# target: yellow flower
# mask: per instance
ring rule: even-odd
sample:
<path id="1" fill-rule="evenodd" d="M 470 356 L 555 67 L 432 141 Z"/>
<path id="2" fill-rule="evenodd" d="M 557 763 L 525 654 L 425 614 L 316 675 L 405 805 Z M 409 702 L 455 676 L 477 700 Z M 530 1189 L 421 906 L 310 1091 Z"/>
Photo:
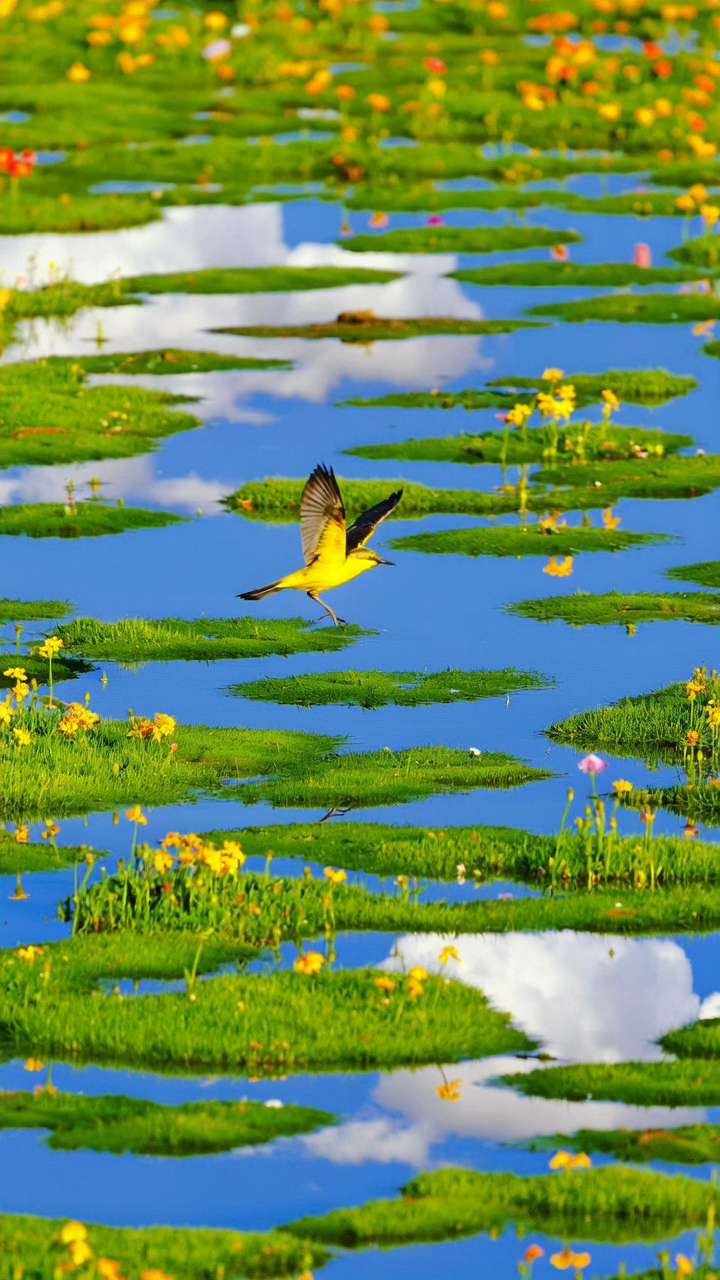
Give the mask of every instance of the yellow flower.
<path id="1" fill-rule="evenodd" d="M 447 86 L 445 82 L 439 79 L 433 79 L 427 82 L 426 89 L 435 97 L 440 98 L 444 97 L 447 90 Z"/>
<path id="2" fill-rule="evenodd" d="M 325 963 L 325 957 L 319 953 L 311 950 L 298 957 L 295 961 L 293 967 L 295 971 L 309 976 L 313 976 L 321 970 Z"/>
<path id="3" fill-rule="evenodd" d="M 590 1264 L 591 1257 L 588 1253 L 577 1254 L 572 1251 L 566 1246 L 563 1251 L 550 1257 L 550 1262 L 555 1268 L 563 1270 L 572 1267 L 577 1271 Z"/>
<path id="4" fill-rule="evenodd" d="M 55 656 L 59 650 L 64 647 L 63 641 L 58 637 L 49 637 L 37 651 L 40 656 L 47 658 L 51 658 Z"/>
<path id="5" fill-rule="evenodd" d="M 708 229 L 720 218 L 720 208 L 709 204 L 703 204 L 700 208 L 700 213 L 704 220 Z"/>
<path id="6" fill-rule="evenodd" d="M 455 947 L 451 945 L 446 945 L 438 958 L 441 964 L 445 965 L 448 961 L 451 958 L 460 963 L 462 962 Z"/>
<path id="7" fill-rule="evenodd" d="M 395 990 L 396 986 L 395 982 L 388 978 L 379 978 L 374 980 L 374 983 L 380 990 L 388 992 Z"/>
<path id="8" fill-rule="evenodd" d="M 618 102 L 605 103 L 598 106 L 598 115 L 609 121 L 615 121 L 619 119 L 622 113 L 622 105 Z"/>
<path id="9" fill-rule="evenodd" d="M 15 667 L 7 669 L 3 673 L 4 676 L 25 682 L 27 681 L 27 674 L 24 668 Z"/>
<path id="10" fill-rule="evenodd" d="M 690 212 L 695 207 L 695 203 L 692 197 L 688 194 L 684 194 L 676 198 L 675 202 L 675 207 L 684 212 Z"/>
<path id="11" fill-rule="evenodd" d="M 548 1166 L 553 1170 L 568 1168 L 572 1160 L 572 1153 L 560 1149 L 551 1159 Z"/>
<path id="12" fill-rule="evenodd" d="M 326 867 L 324 870 L 324 875 L 333 885 L 341 883 L 348 879 L 345 871 L 341 869 L 336 871 L 331 867 Z"/>
<path id="13" fill-rule="evenodd" d="M 225 14 L 219 11 L 214 11 L 209 13 L 205 14 L 203 21 L 205 26 L 210 30 L 215 31 L 221 31 L 227 23 L 227 18 Z"/>
<path id="14" fill-rule="evenodd" d="M 554 384 L 562 379 L 563 375 L 563 370 L 551 367 L 544 370 L 542 376 L 542 380 L 549 381 Z"/>
<path id="15" fill-rule="evenodd" d="M 64 1244 L 68 1245 L 77 1242 L 87 1240 L 87 1228 L 80 1222 L 72 1220 L 67 1222 L 61 1230 L 60 1235 L 60 1241 Z"/>
<path id="16" fill-rule="evenodd" d="M 688 194 L 696 203 L 701 204 L 707 200 L 708 196 L 707 190 L 701 183 L 697 183 L 690 186 L 688 190 Z"/>
<path id="17" fill-rule="evenodd" d="M 418 997 L 424 995 L 424 988 L 419 980 L 410 978 L 408 984 L 408 993 L 411 998 Z"/>
<path id="18" fill-rule="evenodd" d="M 522 427 L 527 419 L 532 413 L 532 409 L 530 406 L 518 403 L 505 415 L 505 420 L 512 425 Z"/>
<path id="19" fill-rule="evenodd" d="M 428 976 L 427 970 L 421 966 L 415 966 L 409 970 L 408 975 L 409 978 L 420 982 L 427 980 Z"/>
<path id="20" fill-rule="evenodd" d="M 23 843 L 27 843 L 29 838 L 29 826 L 18 824 L 13 834 L 16 842 L 20 844 Z"/>
<path id="21" fill-rule="evenodd" d="M 603 416 L 604 420 L 608 420 L 612 411 L 619 409 L 620 402 L 614 392 L 609 389 L 605 389 L 601 392 L 601 396 L 604 402 L 603 409 Z"/>
<path id="22" fill-rule="evenodd" d="M 548 564 L 542 568 L 542 572 L 554 577 L 560 577 L 571 576 L 573 571 L 573 556 L 566 556 L 560 563 L 556 557 L 552 557 Z"/>
<path id="23" fill-rule="evenodd" d="M 125 1280 L 119 1273 L 119 1269 L 120 1265 L 118 1261 L 102 1258 L 98 1258 L 96 1262 L 96 1269 L 100 1276 L 105 1280 Z"/>
<path id="24" fill-rule="evenodd" d="M 77 60 L 67 71 L 67 78 L 73 83 L 79 84 L 84 83 L 91 77 L 92 73 L 86 66 Z"/>
<path id="25" fill-rule="evenodd" d="M 629 793 L 633 790 L 633 784 L 627 781 L 621 779 L 613 782 L 612 785 L 615 792 L 618 795 Z"/>
<path id="26" fill-rule="evenodd" d="M 7 701 L 0 703 L 0 724 L 7 726 L 10 724 L 11 718 L 17 714 L 14 708 L 9 705 L 9 701 Z M 10 696 L 8 693 L 8 699 Z"/>
<path id="27" fill-rule="evenodd" d="M 32 736 L 28 731 L 22 728 L 15 728 L 13 731 L 17 744 L 20 748 L 27 746 L 32 742 Z"/>
<path id="28" fill-rule="evenodd" d="M 24 1064 L 24 1070 L 31 1072 L 38 1072 L 44 1069 L 44 1062 L 30 1057 Z"/>
<path id="29" fill-rule="evenodd" d="M 616 529 L 621 521 L 621 516 L 614 517 L 612 513 L 612 509 L 609 508 L 604 510 L 602 514 L 603 524 L 607 530 L 612 531 Z"/>
<path id="30" fill-rule="evenodd" d="M 17 953 L 19 959 L 32 965 L 36 956 L 42 955 L 44 951 L 42 947 L 36 946 L 31 944 L 26 947 L 19 947 Z"/>
<path id="31" fill-rule="evenodd" d="M 389 110 L 391 105 L 390 100 L 384 95 L 377 93 L 372 93 L 366 98 L 373 111 L 381 112 Z"/>
<path id="32" fill-rule="evenodd" d="M 72 1261 L 75 1267 L 79 1267 L 93 1256 L 93 1254 L 86 1240 L 76 1240 L 68 1245 Z"/>
<path id="33" fill-rule="evenodd" d="M 656 116 L 654 111 L 650 108 L 640 107 L 634 113 L 636 121 L 643 126 L 648 126 L 654 123 Z"/>
<path id="34" fill-rule="evenodd" d="M 457 1079 L 440 1085 L 436 1087 L 436 1093 L 441 1099 L 453 1102 L 461 1099 L 460 1086 L 463 1080 Z"/>
<path id="35" fill-rule="evenodd" d="M 171 832 L 166 834 L 166 837 L 160 841 L 161 847 L 166 849 L 171 847 L 180 848 L 183 842 L 179 832 Z"/>
<path id="36" fill-rule="evenodd" d="M 147 819 L 143 814 L 140 805 L 137 805 L 132 808 L 126 810 L 126 817 L 129 821 L 144 825 L 147 825 Z"/>
<path id="37" fill-rule="evenodd" d="M 154 855 L 153 862 L 155 869 L 160 875 L 164 875 L 172 866 L 174 860 L 173 856 L 167 853 L 159 852 Z"/>
<path id="38" fill-rule="evenodd" d="M 154 717 L 154 725 L 152 735 L 154 740 L 160 742 L 162 738 L 173 734 L 176 727 L 176 720 L 171 716 L 161 713 L 156 713 Z"/>
<path id="39" fill-rule="evenodd" d="M 679 1280 L 692 1274 L 694 1268 L 692 1263 L 684 1254 L 677 1254 L 675 1259 L 676 1267 L 676 1275 Z"/>

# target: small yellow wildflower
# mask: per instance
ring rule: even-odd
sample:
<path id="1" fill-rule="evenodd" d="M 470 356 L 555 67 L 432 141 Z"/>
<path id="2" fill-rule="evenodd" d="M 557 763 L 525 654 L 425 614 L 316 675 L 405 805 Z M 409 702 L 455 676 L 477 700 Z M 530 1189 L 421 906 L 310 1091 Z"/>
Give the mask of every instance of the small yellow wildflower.
<path id="1" fill-rule="evenodd" d="M 324 870 L 324 875 L 333 885 L 341 883 L 347 880 L 347 876 L 345 871 L 341 869 L 336 871 L 331 867 L 326 867 Z"/>
<path id="2" fill-rule="evenodd" d="M 130 821 L 143 825 L 147 825 L 147 819 L 143 814 L 140 804 L 126 810 L 126 818 Z"/>

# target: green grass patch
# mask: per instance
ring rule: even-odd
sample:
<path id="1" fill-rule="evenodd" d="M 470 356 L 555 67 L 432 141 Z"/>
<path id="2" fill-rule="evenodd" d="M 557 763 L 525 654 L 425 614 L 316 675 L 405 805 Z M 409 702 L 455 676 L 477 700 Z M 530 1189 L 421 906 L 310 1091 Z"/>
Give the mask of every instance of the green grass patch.
<path id="1" fill-rule="evenodd" d="M 606 494 L 610 494 L 608 502 L 618 500 L 614 495 L 637 498 L 691 498 L 709 493 L 720 484 L 720 455 L 654 457 L 574 463 L 563 465 L 564 460 L 561 455 L 552 462 L 533 474 L 533 482 L 551 485 L 593 488 L 599 483 Z"/>
<path id="2" fill-rule="evenodd" d="M 606 750 L 615 755 L 661 759 L 675 764 L 692 760 L 694 748 L 703 749 L 707 763 L 712 763 L 717 751 L 717 735 L 709 718 L 708 705 L 718 694 L 718 679 L 709 678 L 698 681 L 702 688 L 692 702 L 689 698 L 686 683 L 677 683 L 647 694 L 625 697 L 612 705 L 580 713 L 550 726 L 545 732 L 550 739 L 579 749 Z M 691 750 L 687 734 L 696 735 Z"/>
<path id="3" fill-rule="evenodd" d="M 528 249 L 538 247 L 581 242 L 583 236 L 571 231 L 559 231 L 542 227 L 521 227 L 508 225 L 503 227 L 486 227 L 468 228 L 439 226 L 395 230 L 378 235 L 360 234 L 339 242 L 346 251 L 357 252 L 439 253 L 445 252 L 475 254 Z"/>
<path id="4" fill-rule="evenodd" d="M 3 319 L 12 321 L 53 316 L 70 316 L 85 307 L 108 307 L 139 304 L 140 298 L 124 296 L 121 280 L 116 279 L 110 282 L 87 285 L 68 279 L 62 279 L 41 288 L 29 290 L 13 288 L 3 310 Z"/>
<path id="5" fill-rule="evenodd" d="M 542 622 L 563 621 L 573 626 L 620 624 L 626 626 L 632 635 L 637 626 L 643 622 L 678 620 L 716 625 L 720 622 L 720 598 L 706 593 L 675 592 L 671 593 L 631 593 L 613 592 L 602 594 L 578 593 L 567 596 L 554 596 L 508 604 L 504 608 L 506 612 Z"/>
<path id="6" fill-rule="evenodd" d="M 661 787 L 636 789 L 621 798 L 624 807 L 642 811 L 648 807 L 652 810 L 662 808 L 686 818 L 692 823 L 701 823 L 712 829 L 720 825 L 720 789 L 717 784 L 717 778 L 696 776 L 694 780 Z M 717 772 L 715 764 L 711 765 Z"/>
<path id="7" fill-rule="evenodd" d="M 351 209 L 381 209 L 387 212 L 417 212 L 472 208 L 493 210 L 507 208 L 522 210 L 547 206 L 563 208 L 573 212 L 610 215 L 659 216 L 681 216 L 681 211 L 675 207 L 675 192 L 647 192 L 589 198 L 567 190 L 545 189 L 527 190 L 509 186 L 479 190 L 439 190 L 430 184 L 419 187 L 390 187 L 380 188 L 366 185 L 358 187 L 344 205 Z M 615 265 L 620 271 L 624 264 L 609 264 L 611 272 Z M 643 269 L 634 268 L 640 275 Z"/>
<path id="8" fill-rule="evenodd" d="M 50 841 L 18 843 L 12 833 L 0 826 L 0 875 L 16 875 L 24 873 L 54 871 L 86 860 L 88 853 L 97 858 L 110 855 L 98 853 L 89 846 L 59 846 L 53 847 Z"/>
<path id="9" fill-rule="evenodd" d="M 668 256 L 680 262 L 703 268 L 709 268 L 714 269 L 720 266 L 720 237 L 714 234 L 708 234 L 686 241 L 682 245 L 668 251 Z"/>
<path id="10" fill-rule="evenodd" d="M 0 622 L 19 622 L 58 619 L 66 618 L 76 610 L 71 601 L 53 600 L 19 601 L 5 597 L 0 600 Z"/>
<path id="11" fill-rule="evenodd" d="M 269 292 L 284 292 L 334 288 L 354 284 L 385 283 L 398 279 L 402 273 L 358 267 L 309 267 L 268 266 L 256 267 L 216 268 L 185 272 L 143 275 L 125 278 L 120 282 L 123 292 L 155 294 L 168 293 L 211 294 L 239 294 Z"/>
<path id="12" fill-rule="evenodd" d="M 509 1172 L 480 1172 L 471 1169 L 447 1168 L 417 1176 L 402 1188 L 402 1199 L 376 1201 L 357 1208 L 334 1210 L 320 1217 L 304 1217 L 288 1225 L 287 1230 L 320 1243 L 351 1248 L 430 1242 L 470 1236 L 514 1220 L 528 1229 L 565 1237 L 580 1235 L 598 1242 L 638 1239 L 653 1240 L 676 1234 L 679 1230 L 704 1225 L 709 1209 L 720 1207 L 720 1194 L 714 1185 L 678 1175 L 672 1176 L 618 1166 L 526 1177 Z"/>
<path id="13" fill-rule="evenodd" d="M 17 504 L 0 508 L 0 535 L 17 536 L 23 535 L 35 538 L 55 537 L 69 539 L 117 534 L 130 530 L 161 528 L 180 523 L 187 523 L 189 519 L 171 512 L 129 507 L 109 507 L 100 502 L 77 502 L 70 508 L 61 503 Z"/>
<path id="14" fill-rule="evenodd" d="M 356 1070 L 457 1060 L 525 1050 L 534 1046 L 523 1033 L 511 1027 L 509 1015 L 492 1011 L 481 992 L 458 982 L 430 976 L 417 998 L 409 996 L 408 979 L 398 974 L 387 1006 L 375 980 L 387 976 L 375 969 L 320 973 L 313 977 L 290 971 L 248 975 L 230 974 L 193 982 L 190 972 L 197 949 L 197 934 L 177 933 L 144 937 L 122 933 L 78 938 L 44 947 L 42 961 L 24 962 L 17 951 L 0 953 L 0 979 L 4 992 L 1 1030 L 4 1041 L 22 1052 L 31 1047 L 34 1054 L 66 1060 L 78 1058 L 172 1069 L 218 1069 L 278 1075 L 293 1070 Z M 120 998 L 97 989 L 97 982 L 134 969 L 133 976 L 141 976 L 143 953 L 156 956 L 177 944 L 173 970 L 188 956 L 187 991 Z M 132 962 L 122 956 L 123 948 L 135 954 Z M 114 975 L 106 962 L 116 956 Z"/>
<path id="15" fill-rule="evenodd" d="M 678 1030 L 668 1033 L 660 1039 L 659 1043 L 665 1052 L 674 1054 L 678 1059 L 720 1059 L 720 1018 L 701 1019 Z"/>
<path id="16" fill-rule="evenodd" d="M 720 1072 L 717 1066 L 702 1059 L 685 1059 L 674 1062 L 633 1062 L 610 1064 L 578 1064 L 534 1070 L 528 1073 L 501 1076 L 503 1083 L 528 1096 L 558 1099 L 579 1102 L 591 1098 L 595 1101 L 619 1101 L 630 1105 L 678 1107 L 693 1106 L 717 1106 L 720 1102 Z"/>
<path id="17" fill-rule="evenodd" d="M 205 833 L 202 839 L 221 847 L 225 840 L 239 841 L 246 856 L 301 858 L 308 861 L 376 874 L 381 877 L 401 875 L 454 882 L 461 863 L 469 880 L 510 879 L 553 891 L 587 887 L 588 875 L 588 851 L 585 839 L 568 829 L 562 836 L 537 834 L 510 827 L 448 827 L 443 829 L 356 822 L 274 824 Z M 598 870 L 600 883 L 626 888 L 651 880 L 651 862 L 655 868 L 655 884 L 665 888 L 698 886 L 708 888 L 720 883 L 720 865 L 715 844 L 658 834 L 649 848 L 640 836 L 616 839 L 608 863 Z M 512 904 L 505 899 L 500 905 L 508 909 Z"/>
<path id="18" fill-rule="evenodd" d="M 648 286 L 661 283 L 671 284 L 702 278 L 703 272 L 697 267 L 684 268 L 660 267 L 641 268 L 629 263 L 607 263 L 587 264 L 568 262 L 543 261 L 522 263 L 517 262 L 482 268 L 464 269 L 451 273 L 452 278 L 465 282 L 484 286 L 537 287 L 600 287 L 617 288 L 631 285 Z M 670 256 L 678 256 L 678 250 L 673 250 Z M 587 201 L 593 204 L 601 202 Z"/>
<path id="19" fill-rule="evenodd" d="M 63 1093 L 55 1095 L 43 1091 L 37 1094 L 22 1092 L 0 1092 L 0 1129 L 50 1129 L 47 1145 L 56 1150 L 88 1150 L 169 1157 L 184 1157 L 214 1153 L 271 1142 L 277 1138 L 312 1132 L 316 1128 L 334 1123 L 337 1118 L 324 1110 L 290 1104 L 275 1108 L 258 1101 L 204 1101 L 171 1106 L 122 1095 L 88 1096 Z"/>
<path id="20" fill-rule="evenodd" d="M 87 387 L 85 363 L 71 357 L 52 357 L 36 362 L 5 364 L 2 369 L 0 388 L 0 466 L 41 465 L 127 457 L 153 450 L 157 439 L 202 425 L 195 416 L 169 408 L 193 398 L 138 387 L 105 385 Z M 85 357 L 88 366 L 98 359 L 102 365 L 111 357 Z"/>
<path id="21" fill-rule="evenodd" d="M 697 381 L 689 376 L 672 375 L 662 368 L 641 370 L 608 370 L 599 374 L 573 374 L 563 375 L 562 382 L 574 385 L 578 405 L 600 402 L 604 389 L 612 390 L 619 400 L 626 403 L 649 405 L 660 405 L 677 396 L 685 395 L 697 388 Z M 500 387 L 513 390 L 530 388 L 535 391 L 552 392 L 554 384 L 546 379 L 511 376 L 494 379 L 485 384 L 490 387 Z"/>
<path id="22" fill-rule="evenodd" d="M 4 675 L 5 670 L 21 669 L 25 671 L 28 681 L 36 680 L 39 686 L 47 685 L 49 677 L 49 661 L 36 651 L 19 655 L 10 653 L 0 657 L 0 688 L 9 689 L 15 685 L 17 677 Z M 62 655 L 56 655 L 53 661 L 53 679 L 55 684 L 76 678 L 95 669 L 92 664 L 80 658 Z"/>
<path id="23" fill-rule="evenodd" d="M 148 374 L 161 375 L 244 369 L 291 368 L 291 362 L 280 360 L 269 360 L 250 357 L 238 357 L 209 352 L 169 348 L 160 350 L 139 352 L 130 354 L 118 353 L 82 357 L 82 368 L 86 374 Z"/>
<path id="24" fill-rule="evenodd" d="M 565 302 L 543 304 L 529 309 L 525 314 L 541 316 L 553 316 L 565 321 L 578 323 L 590 320 L 650 324 L 685 323 L 698 322 L 720 318 L 720 300 L 711 295 L 652 294 L 648 295 L 618 294 Z"/>
<path id="25" fill-rule="evenodd" d="M 520 526 L 479 527 L 414 534 L 388 540 L 386 546 L 396 550 L 416 551 L 428 554 L 460 554 L 473 557 L 484 555 L 519 558 L 529 555 L 554 556 L 571 556 L 586 551 L 619 551 L 638 546 L 651 545 L 669 539 L 667 535 L 581 527 L 571 528 L 558 527 L 552 534 L 548 534 L 537 524 Z"/>
<path id="26" fill-rule="evenodd" d="M 57 715 L 27 712 L 19 721 L 31 734 L 31 743 L 18 752 L 7 735 L 0 742 L 0 759 L 4 759 L 0 818 L 25 819 L 52 813 L 57 817 L 118 808 L 139 803 L 155 808 L 213 794 L 248 804 L 263 802 L 283 807 L 358 807 L 401 803 L 435 794 L 479 788 L 510 788 L 552 776 L 550 771 L 532 768 L 502 752 L 487 752 L 472 758 L 463 750 L 440 747 L 419 747 L 394 753 L 388 750 L 366 753 L 332 754 L 340 740 L 307 733 L 175 725 L 170 730 L 178 749 L 169 753 L 165 742 L 128 734 L 141 719 L 129 723 L 109 719 L 67 741 L 58 729 Z M 231 789 L 229 783 L 245 784 Z"/>
<path id="27" fill-rule="evenodd" d="M 643 1130 L 594 1130 L 582 1129 L 571 1135 L 557 1134 L 551 1137 L 540 1137 L 521 1144 L 531 1150 L 557 1150 L 558 1148 L 587 1153 L 596 1152 L 609 1155 L 620 1161 L 638 1163 L 658 1160 L 675 1164 L 698 1165 L 709 1162 L 716 1162 L 720 1153 L 720 1125 L 696 1124 L 669 1129 L 651 1128 Z"/>
<path id="28" fill-rule="evenodd" d="M 706 561 L 684 566 L 676 566 L 664 571 L 664 576 L 674 580 L 694 582 L 709 588 L 720 588 L 720 561 Z"/>
<path id="29" fill-rule="evenodd" d="M 704 345 L 701 349 L 705 354 L 714 357 L 720 357 L 720 340 L 714 340 Z"/>
<path id="30" fill-rule="evenodd" d="M 127 227 L 144 225 L 161 218 L 159 203 L 147 197 L 129 194 L 93 195 L 81 194 L 72 196 L 69 202 L 63 202 L 53 195 L 44 195 L 33 191 L 28 204 L 28 199 L 3 202 L 3 234 L 12 235 L 55 232 L 62 233 L 109 231 Z"/>
<path id="31" fill-rule="evenodd" d="M 373 709 L 388 705 L 417 706 L 468 701 L 499 696 L 525 689 L 548 688 L 554 683 L 534 672 L 519 672 L 512 668 L 501 671 L 470 671 L 448 670 L 438 673 L 362 671 L 328 672 L 282 678 L 266 679 L 230 686 L 228 692 L 257 701 L 270 701 L 285 705 L 313 706 L 338 704 L 359 706 L 365 709 Z"/>
<path id="32" fill-rule="evenodd" d="M 215 1280 L 219 1267 L 224 1274 L 258 1280 L 262 1277 L 284 1277 L 324 1265 L 330 1256 L 322 1246 L 300 1240 L 282 1232 L 248 1233 L 218 1229 L 171 1227 L 119 1228 L 87 1224 L 87 1241 L 95 1256 L 118 1261 L 120 1273 L 136 1280 L 147 1270 L 180 1276 L 185 1280 Z M 52 1280 L 58 1265 L 67 1265 L 70 1260 L 68 1248 L 60 1243 L 59 1236 L 68 1219 L 49 1219 L 24 1215 L 1 1214 L 0 1219 L 0 1247 L 10 1272 L 30 1276 L 35 1280 Z"/>
<path id="33" fill-rule="evenodd" d="M 446 489 L 432 489 L 423 485 L 402 480 L 360 480 L 338 479 L 347 513 L 361 513 L 388 496 L 394 489 L 403 488 L 401 504 L 388 516 L 390 520 L 419 518 L 433 514 L 463 514 L 484 515 L 517 509 L 518 499 L 474 490 Z M 261 481 L 249 481 L 224 499 L 226 506 L 246 518 L 285 523 L 299 521 L 304 480 L 269 479 Z"/>
<path id="34" fill-rule="evenodd" d="M 389 319 L 371 316 L 363 319 L 339 319 L 333 322 L 302 325 L 266 326 L 248 325 L 224 327 L 210 330 L 215 333 L 271 338 L 293 337 L 311 340 L 330 338 L 338 338 L 345 342 L 365 344 L 380 340 L 393 340 L 432 335 L 487 335 L 511 333 L 524 328 L 543 327 L 535 323 L 519 320 L 459 320 L 448 318 Z M 344 315 L 359 313 L 340 313 Z"/>
<path id="35" fill-rule="evenodd" d="M 271 654 L 287 655 L 302 652 L 336 652 L 364 636 L 373 634 L 354 624 L 339 628 L 312 628 L 314 624 L 301 617 L 261 620 L 251 616 L 223 619 L 202 618 L 192 621 L 177 619 L 124 619 L 114 623 L 101 622 L 93 618 L 79 618 L 54 630 L 63 641 L 65 651 L 81 653 L 89 658 L 121 662 L 126 665 L 157 661 L 193 660 L 198 661 L 237 658 L 256 658 Z"/>

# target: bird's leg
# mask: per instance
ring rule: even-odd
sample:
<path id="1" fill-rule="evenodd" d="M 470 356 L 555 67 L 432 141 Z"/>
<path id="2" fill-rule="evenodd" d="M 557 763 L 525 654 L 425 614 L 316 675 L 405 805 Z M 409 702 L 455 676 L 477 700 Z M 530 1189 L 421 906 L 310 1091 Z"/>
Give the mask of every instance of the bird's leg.
<path id="1" fill-rule="evenodd" d="M 331 608 L 324 602 L 323 602 L 315 592 L 309 591 L 307 593 L 310 599 L 319 604 L 326 610 L 326 614 L 330 616 L 336 626 L 342 626 L 349 625 L 342 619 L 338 618 Z"/>

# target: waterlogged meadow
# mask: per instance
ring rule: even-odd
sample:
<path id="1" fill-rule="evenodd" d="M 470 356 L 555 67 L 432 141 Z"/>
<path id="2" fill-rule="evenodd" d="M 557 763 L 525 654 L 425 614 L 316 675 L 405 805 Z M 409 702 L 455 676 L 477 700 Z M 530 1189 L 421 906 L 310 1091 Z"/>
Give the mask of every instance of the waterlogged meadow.
<path id="1" fill-rule="evenodd" d="M 720 11 L 718 1 L 576 0 L 222 0 L 154 7 L 146 0 L 0 0 L 0 891 L 0 1143 L 5 1177 L 0 1210 L 0 1280 L 432 1279 L 439 1277 L 716 1280 L 720 1149 L 720 797 L 718 327 L 720 319 Z"/>

